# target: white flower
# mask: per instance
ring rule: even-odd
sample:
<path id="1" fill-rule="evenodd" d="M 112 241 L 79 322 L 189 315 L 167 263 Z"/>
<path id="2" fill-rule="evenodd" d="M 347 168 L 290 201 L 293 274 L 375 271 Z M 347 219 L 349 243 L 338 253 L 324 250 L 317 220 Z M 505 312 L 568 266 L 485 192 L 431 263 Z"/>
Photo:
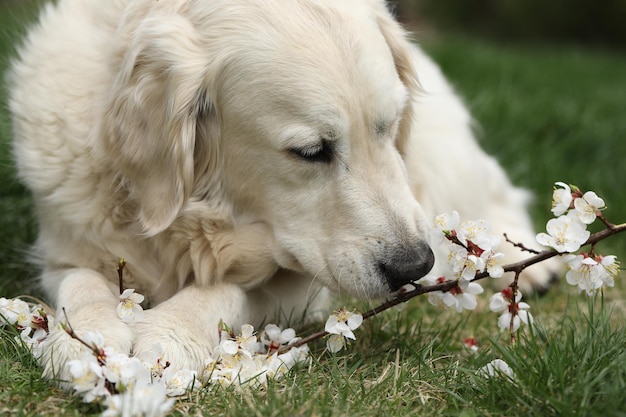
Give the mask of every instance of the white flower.
<path id="1" fill-rule="evenodd" d="M 586 291 L 587 295 L 592 295 L 599 289 L 605 286 L 613 287 L 614 283 L 614 279 L 619 271 L 619 264 L 616 260 L 616 256 L 598 256 L 593 258 L 585 254 L 576 255 L 570 254 L 563 258 L 568 270 L 566 277 L 567 282 L 571 285 L 577 286 L 580 291 Z"/>
<path id="2" fill-rule="evenodd" d="M 454 297 L 454 304 L 447 306 L 450 307 L 454 307 L 459 314 L 463 309 L 468 310 L 476 309 L 477 303 L 476 295 L 483 293 L 484 291 L 483 287 L 479 284 L 475 282 L 469 282 L 459 281 L 459 285 L 448 292 L 450 294 Z"/>
<path id="3" fill-rule="evenodd" d="M 124 322 L 128 323 L 142 319 L 143 315 L 143 309 L 140 304 L 144 301 L 144 296 L 138 293 L 135 293 L 135 289 L 127 289 L 119 296 L 120 302 L 117 307 L 117 314 Z"/>
<path id="4" fill-rule="evenodd" d="M 556 182 L 555 185 L 563 188 L 554 188 L 553 195 L 552 207 L 551 212 L 556 216 L 560 216 L 564 214 L 570 207 L 572 202 L 572 192 L 569 186 L 562 182 Z"/>
<path id="5" fill-rule="evenodd" d="M 32 328 L 28 327 L 20 332 L 20 338 L 31 352 L 33 356 L 37 359 L 41 357 L 43 345 L 48 333 L 42 328 L 36 329 L 33 333 Z"/>
<path id="6" fill-rule="evenodd" d="M 140 358 L 136 357 L 130 357 L 126 354 L 115 351 L 112 347 L 106 347 L 104 350 L 106 358 L 106 363 L 102 368 L 103 374 L 108 381 L 114 384 L 118 390 L 126 389 L 132 386 L 136 381 L 144 379 L 149 381 L 152 376 L 150 372 L 144 365 Z"/>
<path id="7" fill-rule="evenodd" d="M 354 340 L 356 339 L 352 331 L 359 327 L 362 323 L 363 319 L 362 315 L 348 311 L 344 309 L 340 309 L 337 313 L 330 315 L 325 325 L 325 331 L 331 334 L 336 334 Z"/>
<path id="8" fill-rule="evenodd" d="M 187 369 L 174 370 L 172 367 L 168 367 L 163 373 L 162 379 L 165 384 L 168 397 L 169 396 L 182 396 L 187 390 L 191 390 L 197 383 L 197 372 Z"/>
<path id="9" fill-rule="evenodd" d="M 144 367 L 150 372 L 151 376 L 155 379 L 160 379 L 165 369 L 170 366 L 169 362 L 163 359 L 164 353 L 161 345 L 158 343 L 153 345 L 152 349 L 144 352 L 138 357 L 141 361 Z"/>
<path id="10" fill-rule="evenodd" d="M 451 271 L 460 276 L 465 268 L 467 260 L 469 254 L 467 250 L 462 246 L 455 244 L 449 242 L 448 249 L 447 247 L 448 253 L 447 261 Z"/>
<path id="11" fill-rule="evenodd" d="M 479 220 L 475 221 L 466 221 L 462 223 L 458 233 L 459 240 L 464 244 L 468 244 L 470 242 L 483 250 L 492 250 L 500 244 L 501 240 L 499 237 L 490 234 L 490 225 L 484 220 Z"/>
<path id="12" fill-rule="evenodd" d="M 32 321 L 32 314 L 29 305 L 25 302 L 18 298 L 12 299 L 0 298 L 0 324 L 8 324 L 17 326 L 20 330 L 30 326 Z"/>
<path id="13" fill-rule="evenodd" d="M 458 225 L 460 220 L 460 214 L 456 211 L 452 211 L 451 214 L 444 213 L 439 215 L 435 217 L 435 226 L 438 230 L 442 232 L 451 231 L 455 229 Z"/>
<path id="14" fill-rule="evenodd" d="M 602 268 L 606 274 L 601 274 L 601 278 L 607 286 L 612 287 L 614 286 L 614 279 L 617 275 L 619 273 L 620 265 L 615 255 L 610 255 L 608 256 L 599 256 L 595 259 L 600 259 L 599 268 Z"/>
<path id="15" fill-rule="evenodd" d="M 472 310 L 476 308 L 477 302 L 475 295 L 481 294 L 484 290 L 480 284 L 463 280 L 459 280 L 458 285 L 447 292 L 437 291 L 428 292 L 428 299 L 431 304 L 442 307 L 453 308 L 458 312 L 462 312 L 463 309 Z M 445 277 L 441 277 L 437 278 L 432 275 L 427 275 L 419 280 L 418 283 L 425 286 L 440 284 L 446 281 Z"/>
<path id="16" fill-rule="evenodd" d="M 327 348 L 331 353 L 335 353 L 338 352 L 344 348 L 345 346 L 345 340 L 343 336 L 339 334 L 332 334 L 327 338 L 326 343 Z"/>
<path id="17" fill-rule="evenodd" d="M 493 295 L 490 299 L 489 307 L 491 311 L 498 313 L 503 312 L 498 319 L 498 327 L 502 329 L 510 329 L 511 321 L 513 321 L 513 331 L 517 331 L 519 328 L 522 321 L 525 324 L 533 324 L 533 316 L 527 311 L 530 307 L 526 302 L 520 302 L 523 294 L 518 290 L 514 301 L 513 298 L 512 290 L 507 287 L 502 291 Z"/>
<path id="18" fill-rule="evenodd" d="M 578 217 L 581 222 L 585 224 L 590 224 L 594 222 L 597 216 L 597 212 L 606 206 L 604 200 L 598 197 L 594 191 L 588 191 L 581 197 L 574 199 L 574 206 Z"/>
<path id="19" fill-rule="evenodd" d="M 225 339 L 221 341 L 215 353 L 220 354 L 224 361 L 238 361 L 240 356 L 243 355 L 247 356 L 248 358 L 252 358 L 253 354 L 260 351 L 261 344 L 259 343 L 255 334 L 253 326 L 246 324 L 241 326 L 241 334 L 235 337 L 235 339 Z"/>
<path id="20" fill-rule="evenodd" d="M 90 351 L 82 359 L 70 360 L 67 364 L 69 372 L 72 378 L 71 383 L 74 390 L 78 393 L 83 395 L 83 402 L 91 402 L 96 399 L 105 396 L 109 394 L 105 387 L 105 379 L 100 364 Z"/>
<path id="21" fill-rule="evenodd" d="M 242 350 L 245 350 L 249 352 L 257 352 L 261 351 L 261 345 L 258 341 L 256 336 L 254 333 L 254 327 L 248 324 L 241 325 L 241 335 L 236 337 L 236 340 Z"/>
<path id="22" fill-rule="evenodd" d="M 166 388 L 164 384 L 147 380 L 140 380 L 130 389 L 123 393 L 107 397 L 105 404 L 108 408 L 102 413 L 102 417 L 161 417 L 166 415 L 172 407 L 174 403 L 174 399 L 168 399 L 166 395 Z"/>
<path id="23" fill-rule="evenodd" d="M 490 277 L 495 278 L 501 278 L 504 273 L 503 265 L 504 267 L 504 254 L 499 252 L 495 252 L 491 250 L 489 251 L 485 251 L 481 256 L 485 263 L 486 270 Z"/>
<path id="24" fill-rule="evenodd" d="M 290 328 L 283 330 L 275 324 L 268 324 L 261 335 L 261 342 L 270 352 L 290 343 L 296 339 L 296 334 L 294 329 Z"/>
<path id="25" fill-rule="evenodd" d="M 478 340 L 476 338 L 472 337 L 468 337 L 464 339 L 463 340 L 464 345 L 470 352 L 475 353 L 479 350 L 478 344 Z"/>
<path id="26" fill-rule="evenodd" d="M 435 306 L 441 307 L 445 307 L 449 306 L 444 301 L 444 299 L 448 293 L 445 293 L 441 291 L 432 291 L 428 293 L 428 299 L 429 303 Z M 446 281 L 446 277 L 436 277 L 433 275 L 428 274 L 417 281 L 417 283 L 426 287 L 435 285 L 440 284 Z M 449 303 L 454 304 L 454 301 L 449 301 Z"/>
<path id="27" fill-rule="evenodd" d="M 489 307 L 491 311 L 496 312 L 501 312 L 507 310 L 511 301 L 506 296 L 506 299 L 503 292 L 498 292 L 491 296 L 489 302 Z"/>
<path id="28" fill-rule="evenodd" d="M 482 272 L 485 267 L 485 261 L 483 258 L 472 255 L 468 255 L 463 263 L 460 271 L 454 271 L 460 273 L 460 277 L 464 280 L 469 281 L 475 277 L 477 272 Z"/>
<path id="29" fill-rule="evenodd" d="M 585 224 L 581 223 L 572 211 L 566 216 L 561 216 L 555 219 L 550 219 L 547 224 L 547 230 L 549 234 L 543 233 L 539 233 L 536 238 L 537 242 L 543 245 L 552 247 L 561 253 L 568 252 L 575 252 L 586 242 L 590 235 L 590 232 L 586 230 Z"/>
<path id="30" fill-rule="evenodd" d="M 515 379 L 515 375 L 513 371 L 506 362 L 500 359 L 495 359 L 483 367 L 478 370 L 478 374 L 486 378 L 490 378 L 495 377 L 504 376 L 511 380 Z"/>
<path id="31" fill-rule="evenodd" d="M 441 245 L 445 243 L 453 243 L 448 239 L 452 239 L 457 235 L 456 228 L 458 226 L 460 219 L 459 212 L 454 211 L 449 214 L 447 213 L 441 214 L 435 217 L 434 221 L 434 225 L 431 229 L 429 234 L 430 236 L 430 241 L 431 245 Z"/>
<path id="32" fill-rule="evenodd" d="M 267 377 L 271 378 L 278 379 L 288 372 L 291 368 L 297 364 L 305 361 L 309 356 L 309 351 L 307 344 L 297 347 L 292 347 L 288 352 L 278 355 L 275 353 L 267 358 Z M 335 336 L 339 336 L 343 341 L 343 337 L 336 335 L 331 335 L 330 337 Z"/>

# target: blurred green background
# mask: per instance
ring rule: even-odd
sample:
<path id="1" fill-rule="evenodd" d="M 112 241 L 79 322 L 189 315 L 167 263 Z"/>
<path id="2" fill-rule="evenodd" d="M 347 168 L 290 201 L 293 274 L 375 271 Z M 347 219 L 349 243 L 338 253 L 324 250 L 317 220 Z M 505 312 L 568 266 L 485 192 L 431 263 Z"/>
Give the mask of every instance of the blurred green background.
<path id="1" fill-rule="evenodd" d="M 470 0 L 397 0 L 396 5 L 401 19 L 412 27 L 418 29 L 425 24 L 430 28 L 445 32 L 464 32 L 484 35 L 495 38 L 521 41 L 562 42 L 601 45 L 625 48 L 626 44 L 626 0 Z"/>
<path id="2" fill-rule="evenodd" d="M 605 214 L 615 222 L 626 221 L 626 56 L 626 0 L 591 1 L 585 0 L 400 0 L 395 4 L 399 18 L 415 33 L 415 39 L 439 64 L 466 102 L 476 120 L 476 132 L 484 148 L 499 159 L 515 183 L 533 191 L 538 198 L 531 209 L 537 229 L 542 229 L 550 215 L 549 208 L 553 182 L 560 181 L 575 183 L 585 190 L 592 189 L 604 197 L 609 207 Z M 31 285 L 35 273 L 27 264 L 27 249 L 37 235 L 31 200 L 27 191 L 16 179 L 10 155 L 10 132 L 4 84 L 0 86 L 0 297 L 36 292 Z M 0 71 L 4 71 L 18 44 L 26 23 L 34 21 L 41 0 L 0 0 Z M 601 245 L 601 252 L 626 256 L 626 239 L 618 236 Z M 460 186 L 475 187 L 481 184 L 463 184 L 460 177 Z"/>

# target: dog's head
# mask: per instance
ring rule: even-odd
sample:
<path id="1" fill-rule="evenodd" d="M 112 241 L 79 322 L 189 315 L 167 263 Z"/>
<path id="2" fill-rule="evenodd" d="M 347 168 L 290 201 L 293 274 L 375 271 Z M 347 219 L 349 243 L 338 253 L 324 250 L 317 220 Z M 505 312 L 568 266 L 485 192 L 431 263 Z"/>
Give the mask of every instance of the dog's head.
<path id="1" fill-rule="evenodd" d="M 114 165 L 130 183 L 131 197 L 139 206 L 139 220 L 148 236 L 160 233 L 185 216 L 185 208 L 192 199 L 220 209 L 234 225 L 261 224 L 271 232 L 263 243 L 278 266 L 307 273 L 331 288 L 364 297 L 383 295 L 425 275 L 433 265 L 433 255 L 427 244 L 422 211 L 409 189 L 401 151 L 406 142 L 411 114 L 411 100 L 418 88 L 411 64 L 409 44 L 381 1 L 364 2 L 351 0 L 274 2 L 260 1 L 203 2 L 190 0 L 176 10 L 153 10 L 139 20 L 130 40 L 105 119 L 106 141 Z"/>

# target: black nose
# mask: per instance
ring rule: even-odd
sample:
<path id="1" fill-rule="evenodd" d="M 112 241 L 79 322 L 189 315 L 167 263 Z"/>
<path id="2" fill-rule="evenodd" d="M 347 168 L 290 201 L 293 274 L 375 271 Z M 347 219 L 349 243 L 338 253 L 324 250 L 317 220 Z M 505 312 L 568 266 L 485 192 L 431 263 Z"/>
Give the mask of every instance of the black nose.
<path id="1" fill-rule="evenodd" d="M 434 255 L 430 247 L 425 244 L 420 244 L 413 248 L 409 249 L 401 249 L 393 252 L 389 258 L 379 263 L 378 267 L 381 274 L 386 280 L 392 291 L 396 291 L 406 284 L 419 279 L 427 274 L 432 269 L 435 260 Z"/>

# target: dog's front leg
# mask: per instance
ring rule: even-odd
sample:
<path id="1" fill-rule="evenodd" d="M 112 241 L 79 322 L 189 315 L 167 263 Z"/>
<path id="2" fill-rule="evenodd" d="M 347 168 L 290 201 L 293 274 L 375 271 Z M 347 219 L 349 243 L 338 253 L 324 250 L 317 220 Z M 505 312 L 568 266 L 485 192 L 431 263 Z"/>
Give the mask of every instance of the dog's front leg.
<path id="1" fill-rule="evenodd" d="M 169 361 L 174 368 L 202 371 L 205 360 L 219 343 L 218 326 L 221 319 L 238 333 L 242 324 L 251 324 L 257 328 L 272 313 L 273 307 L 269 300 L 252 292 L 248 292 L 236 285 L 224 283 L 205 287 L 194 285 L 185 288 L 168 300 L 145 312 L 143 319 L 132 324 L 135 331 L 135 339 L 133 347 L 134 354 L 138 356 L 153 349 L 156 344 L 160 345 L 165 360 Z"/>
<path id="2" fill-rule="evenodd" d="M 132 329 L 118 317 L 116 310 L 119 300 L 115 286 L 99 273 L 90 269 L 64 269 L 66 270 L 45 271 L 42 277 L 44 283 L 58 282 L 56 323 L 68 323 L 79 337 L 83 337 L 86 331 L 99 331 L 104 337 L 104 345 L 112 347 L 123 353 L 129 353 L 132 346 Z M 81 358 L 88 349 L 57 325 L 50 329 L 50 333 L 46 342 L 42 349 L 41 362 L 44 368 L 43 373 L 45 377 L 60 380 L 62 386 L 70 387 L 67 382 L 71 380 L 67 364 L 69 360 Z"/>

